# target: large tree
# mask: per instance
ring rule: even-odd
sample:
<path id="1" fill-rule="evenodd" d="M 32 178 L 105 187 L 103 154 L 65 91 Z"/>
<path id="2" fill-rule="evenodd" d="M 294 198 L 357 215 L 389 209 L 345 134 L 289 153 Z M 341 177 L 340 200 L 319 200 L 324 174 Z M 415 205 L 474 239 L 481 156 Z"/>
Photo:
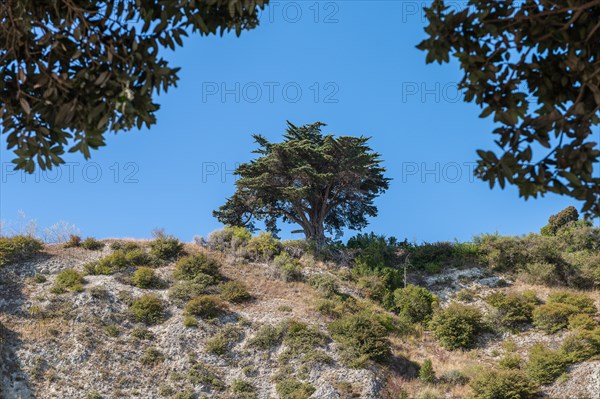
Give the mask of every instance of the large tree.
<path id="1" fill-rule="evenodd" d="M 14 150 L 16 168 L 32 172 L 36 165 L 44 169 L 63 163 L 61 156 L 65 151 L 80 152 L 88 159 L 91 150 L 103 145 L 106 131 L 120 131 L 154 124 L 159 106 L 154 100 L 155 95 L 176 84 L 178 68 L 171 66 L 162 56 L 165 50 L 184 45 L 181 38 L 189 34 L 208 35 L 234 30 L 237 35 L 258 25 L 258 12 L 269 0 L 3 0 L 0 4 L 0 114 L 2 121 L 2 133 L 7 135 L 8 148 Z"/>
<path id="2" fill-rule="evenodd" d="M 429 23 L 425 30 L 428 36 L 418 47 L 427 52 L 426 62 L 449 62 L 451 55 L 459 62 L 464 73 L 459 86 L 465 90 L 465 101 L 473 101 L 483 109 L 481 117 L 492 115 L 498 126 L 494 131 L 499 152 L 480 150 L 476 174 L 493 187 L 496 182 L 503 188 L 507 182 L 518 186 L 521 197 L 535 197 L 550 192 L 573 197 L 583 202 L 582 210 L 589 215 L 600 216 L 600 176 L 592 170 L 600 158 L 598 146 L 600 98 L 600 0 L 575 1 L 569 0 L 522 0 L 508 1 L 486 0 L 470 0 L 464 9 L 451 8 L 442 0 L 436 0 L 424 10 Z"/>
<path id="3" fill-rule="evenodd" d="M 235 172 L 239 177 L 236 183 L 236 192 L 214 214 L 222 224 L 244 226 L 253 229 L 255 220 L 263 220 L 268 230 L 277 233 L 277 220 L 299 224 L 307 240 L 314 240 L 319 248 L 326 241 L 325 232 L 340 234 L 343 228 L 362 229 L 368 224 L 367 218 L 378 215 L 373 200 L 388 188 L 390 179 L 384 177 L 385 168 L 381 164 L 380 155 L 368 147 L 368 137 L 336 136 L 323 134 L 321 128 L 326 125 L 319 122 L 298 127 L 288 122 L 287 131 L 282 142 L 273 144 L 261 135 L 252 135 L 259 146 L 254 152 L 260 155 L 257 159 L 239 166 Z"/>

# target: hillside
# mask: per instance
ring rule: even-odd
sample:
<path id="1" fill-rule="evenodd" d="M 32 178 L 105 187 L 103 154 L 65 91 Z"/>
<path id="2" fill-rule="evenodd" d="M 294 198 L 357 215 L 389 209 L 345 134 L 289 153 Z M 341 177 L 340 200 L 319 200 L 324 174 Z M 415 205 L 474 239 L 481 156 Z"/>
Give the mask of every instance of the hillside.
<path id="1" fill-rule="evenodd" d="M 489 238 L 476 246 L 443 243 L 409 247 L 371 235 L 317 258 L 302 242 L 280 242 L 265 234 L 251 237 L 245 232 L 226 230 L 190 245 L 163 235 L 152 241 L 115 240 L 74 242 L 66 245 L 44 245 L 31 253 L 9 259 L 0 270 L 1 398 L 297 398 L 419 398 L 521 398 L 538 396 L 557 399 L 600 398 L 600 333 L 597 310 L 600 306 L 600 293 L 574 272 L 561 272 L 566 284 L 548 284 L 490 264 Z M 388 254 L 396 256 L 394 262 L 407 263 L 404 252 L 411 252 L 407 289 L 394 286 L 403 273 L 402 268 L 368 266 L 371 258 L 385 266 Z M 586 261 L 597 271 L 598 250 L 586 250 Z M 474 316 L 473 329 L 463 328 L 471 311 Z M 514 396 L 484 396 L 500 391 L 507 395 L 514 389 Z"/>

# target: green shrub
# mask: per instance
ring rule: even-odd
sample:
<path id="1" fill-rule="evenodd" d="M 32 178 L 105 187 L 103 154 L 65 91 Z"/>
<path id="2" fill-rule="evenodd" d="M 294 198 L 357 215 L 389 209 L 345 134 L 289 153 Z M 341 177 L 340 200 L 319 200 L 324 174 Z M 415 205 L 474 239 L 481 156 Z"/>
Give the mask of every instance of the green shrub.
<path id="1" fill-rule="evenodd" d="M 470 383 L 473 393 L 474 399 L 528 399 L 535 393 L 535 388 L 526 376 L 519 370 L 484 370 Z"/>
<path id="2" fill-rule="evenodd" d="M 412 265 L 417 269 L 426 270 L 431 273 L 436 273 L 442 270 L 442 267 L 447 266 L 454 265 L 455 256 L 454 248 L 452 244 L 448 242 L 438 242 L 434 243 L 424 243 L 413 248 L 412 251 L 410 260 Z"/>
<path id="3" fill-rule="evenodd" d="M 300 258 L 304 255 L 312 252 L 309 244 L 306 240 L 302 239 L 296 240 L 289 240 L 281 241 L 282 251 L 286 253 L 295 258 Z"/>
<path id="4" fill-rule="evenodd" d="M 155 365 L 160 362 L 164 361 L 164 355 L 157 349 L 153 347 L 147 348 L 143 355 L 140 359 L 140 362 L 145 365 Z"/>
<path id="5" fill-rule="evenodd" d="M 243 227 L 232 226 L 228 226 L 223 229 L 212 233 L 208 237 L 208 245 L 213 249 L 221 251 L 228 249 L 233 249 L 235 250 L 246 245 L 252 237 L 252 235 L 250 231 Z"/>
<path id="6" fill-rule="evenodd" d="M 86 399 L 103 399 L 103 396 L 99 393 L 96 391 L 94 391 L 87 394 Z"/>
<path id="7" fill-rule="evenodd" d="M 537 327 L 549 333 L 554 333 L 568 326 L 569 318 L 578 313 L 578 309 L 574 306 L 568 304 L 558 303 L 546 303 L 535 308 L 533 312 L 533 324 Z"/>
<path id="8" fill-rule="evenodd" d="M 154 270 L 148 267 L 139 267 L 134 273 L 132 277 L 132 283 L 136 286 L 140 288 L 150 288 L 159 286 L 160 280 L 156 274 Z"/>
<path id="9" fill-rule="evenodd" d="M 302 279 L 302 266 L 298 259 L 293 258 L 286 253 L 282 253 L 274 258 L 274 264 L 276 269 L 276 273 L 277 277 L 284 281 L 288 282 L 293 281 L 298 281 Z"/>
<path id="10" fill-rule="evenodd" d="M 315 389 L 311 384 L 306 382 L 302 382 L 294 378 L 287 378 L 280 381 L 276 384 L 276 390 L 281 399 L 307 399 L 314 393 Z"/>
<path id="11" fill-rule="evenodd" d="M 0 237 L 0 267 L 15 262 L 27 259 L 33 257 L 42 250 L 43 246 L 42 242 L 31 236 L 17 235 L 19 236 L 5 237 Z"/>
<path id="12" fill-rule="evenodd" d="M 581 330 L 569 336 L 564 340 L 560 350 L 563 355 L 568 361 L 572 363 L 585 361 L 593 357 L 600 355 L 600 327 L 593 330 Z"/>
<path id="13" fill-rule="evenodd" d="M 154 334 L 149 330 L 146 328 L 142 326 L 136 326 L 131 332 L 131 336 L 139 340 L 151 340 L 154 338 Z"/>
<path id="14" fill-rule="evenodd" d="M 206 293 L 208 285 L 204 283 L 195 282 L 189 281 L 184 281 L 174 285 L 169 289 L 168 294 L 169 299 L 177 306 L 182 306 L 186 303 L 191 299 Z"/>
<path id="15" fill-rule="evenodd" d="M 504 369 L 519 369 L 521 366 L 522 360 L 520 355 L 516 353 L 508 353 L 503 356 L 499 361 L 499 366 Z"/>
<path id="16" fill-rule="evenodd" d="M 422 382 L 431 384 L 435 382 L 436 378 L 432 363 L 430 359 L 426 359 L 421 366 L 419 370 L 419 378 Z"/>
<path id="17" fill-rule="evenodd" d="M 355 259 L 356 263 L 360 263 L 364 264 L 370 269 L 376 269 L 386 267 L 391 267 L 395 266 L 399 263 L 398 254 L 398 250 L 407 247 L 407 243 L 400 242 L 394 237 L 387 237 L 373 233 L 367 234 L 358 234 L 348 240 L 347 247 L 358 252 Z"/>
<path id="18" fill-rule="evenodd" d="M 429 319 L 433 312 L 433 305 L 436 300 L 435 296 L 425 288 L 410 284 L 405 287 L 407 288 L 400 288 L 394 291 L 394 302 L 395 308 L 401 316 L 408 318 L 413 323 L 423 321 Z"/>
<path id="19" fill-rule="evenodd" d="M 63 293 L 69 291 L 79 292 L 83 291 L 83 287 L 85 280 L 81 273 L 73 269 L 66 269 L 62 271 L 57 275 L 52 291 L 56 293 Z"/>
<path id="20" fill-rule="evenodd" d="M 567 326 L 571 330 L 592 330 L 599 326 L 599 325 L 590 315 L 586 314 L 575 314 L 577 315 L 570 316 L 568 320 L 569 325 Z"/>
<path id="21" fill-rule="evenodd" d="M 520 324 L 530 322 L 532 317 L 534 306 L 530 299 L 520 294 L 514 293 L 507 294 L 502 292 L 495 292 L 485 299 L 489 304 L 498 310 L 499 316 L 499 321 L 501 325 L 514 328 Z"/>
<path id="22" fill-rule="evenodd" d="M 285 330 L 284 326 L 280 324 L 281 325 L 274 326 L 269 324 L 265 324 L 259 328 L 254 337 L 249 340 L 249 346 L 257 348 L 263 350 L 268 350 L 280 344 L 282 341 Z"/>
<path id="23" fill-rule="evenodd" d="M 257 398 L 256 388 L 249 382 L 244 380 L 236 379 L 231 385 L 231 392 L 235 395 L 236 399 L 253 399 Z"/>
<path id="24" fill-rule="evenodd" d="M 465 348 L 470 348 L 474 346 L 476 336 L 482 329 L 482 317 L 481 313 L 477 308 L 453 302 L 445 308 L 437 311 L 433 317 L 430 326 L 441 345 L 447 349 L 451 350 Z"/>
<path id="25" fill-rule="evenodd" d="M 469 381 L 469 377 L 462 372 L 458 370 L 450 370 L 443 374 L 440 378 L 442 382 L 453 385 L 466 385 Z"/>
<path id="26" fill-rule="evenodd" d="M 308 355 L 317 348 L 326 344 L 328 340 L 326 336 L 317 328 L 295 320 L 291 320 L 284 326 L 285 332 L 283 342 L 292 356 L 298 356 L 303 354 Z"/>
<path id="27" fill-rule="evenodd" d="M 212 257 L 202 254 L 197 255 L 187 256 L 182 258 L 177 262 L 174 273 L 174 278 L 181 280 L 188 280 L 192 281 L 197 280 L 203 281 L 206 280 L 206 276 L 216 277 L 220 276 L 219 272 L 221 266 L 219 261 Z"/>
<path id="28" fill-rule="evenodd" d="M 416 399 L 442 399 L 445 397 L 441 393 L 436 390 L 428 388 L 424 389 L 424 390 L 420 391 L 416 397 Z"/>
<path id="29" fill-rule="evenodd" d="M 198 321 L 195 316 L 189 315 L 184 315 L 183 319 L 183 323 L 185 327 L 191 328 L 199 326 L 198 325 Z"/>
<path id="30" fill-rule="evenodd" d="M 578 220 L 579 218 L 579 214 L 575 207 L 569 206 L 561 211 L 557 214 L 550 216 L 548 220 L 548 224 L 541 229 L 541 235 L 554 235 L 561 229 L 569 224 Z"/>
<path id="31" fill-rule="evenodd" d="M 224 336 L 219 334 L 209 339 L 206 343 L 206 351 L 213 354 L 218 355 L 223 355 L 227 352 L 228 348 L 228 342 Z"/>
<path id="32" fill-rule="evenodd" d="M 324 274 L 317 274 L 310 277 L 309 281 L 309 285 L 319 292 L 323 296 L 326 298 L 331 298 L 338 294 L 339 289 L 334 277 L 330 275 Z"/>
<path id="33" fill-rule="evenodd" d="M 277 239 L 273 237 L 271 233 L 267 233 L 263 232 L 258 235 L 251 238 L 248 242 L 246 249 L 249 255 L 252 259 L 256 259 L 265 260 L 271 259 L 280 252 L 281 248 L 281 244 Z"/>
<path id="34" fill-rule="evenodd" d="M 565 304 L 573 306 L 577 309 L 579 313 L 595 314 L 597 312 L 597 308 L 594 304 L 594 300 L 585 294 L 568 291 L 558 291 L 550 294 L 547 301 L 549 303 L 556 303 Z"/>
<path id="35" fill-rule="evenodd" d="M 476 236 L 475 241 L 480 246 L 482 253 L 482 258 L 490 269 L 500 271 L 516 271 L 520 269 L 530 261 L 530 256 L 528 253 L 524 240 L 517 237 L 505 237 L 497 235 L 487 235 Z"/>
<path id="36" fill-rule="evenodd" d="M 214 318 L 218 316 L 225 310 L 225 306 L 216 296 L 210 295 L 201 295 L 190 300 L 186 305 L 184 309 L 184 314 L 196 316 L 209 319 Z"/>
<path id="37" fill-rule="evenodd" d="M 353 367 L 359 367 L 369 360 L 380 362 L 386 360 L 390 354 L 390 344 L 387 338 L 387 331 L 372 313 L 364 312 L 356 314 L 345 316 L 329 324 L 328 328 L 332 336 L 342 347 L 344 359 Z"/>
<path id="38" fill-rule="evenodd" d="M 528 377 L 534 382 L 538 384 L 549 384 L 553 382 L 561 375 L 565 372 L 568 361 L 561 351 L 547 349 L 547 348 L 540 344 L 535 344 L 529 351 L 529 358 L 525 368 Z"/>
<path id="39" fill-rule="evenodd" d="M 534 262 L 532 263 L 527 263 L 524 267 L 520 277 L 525 283 L 552 286 L 560 285 L 562 282 L 561 276 L 556 265 L 548 262 Z"/>
<path id="40" fill-rule="evenodd" d="M 130 307 L 132 314 L 136 321 L 145 323 L 150 325 L 154 324 L 158 324 L 164 320 L 164 308 L 162 300 L 156 294 L 145 294 L 134 300 Z"/>
<path id="41" fill-rule="evenodd" d="M 242 303 L 251 299 L 251 296 L 244 284 L 238 281 L 229 281 L 220 285 L 220 296 L 223 300 L 234 303 Z"/>
<path id="42" fill-rule="evenodd" d="M 207 385 L 212 389 L 217 391 L 221 391 L 225 389 L 225 385 L 221 377 L 214 372 L 210 367 L 200 362 L 192 361 L 189 370 L 188 374 L 189 382 L 194 385 Z"/>
<path id="43" fill-rule="evenodd" d="M 103 248 L 104 248 L 105 244 L 102 242 L 92 237 L 89 237 L 82 241 L 80 245 L 85 249 L 90 250 L 99 250 Z"/>
<path id="44" fill-rule="evenodd" d="M 97 261 L 88 263 L 84 265 L 84 269 L 88 274 L 95 275 L 108 275 L 118 271 L 125 270 L 132 267 L 145 265 L 150 263 L 150 258 L 143 250 L 139 249 L 127 250 L 118 250 L 109 255 L 108 255 Z"/>
<path id="45" fill-rule="evenodd" d="M 156 258 L 163 261 L 169 261 L 178 257 L 183 251 L 183 244 L 178 239 L 173 236 L 163 234 L 159 234 L 154 240 L 150 242 L 150 254 Z"/>

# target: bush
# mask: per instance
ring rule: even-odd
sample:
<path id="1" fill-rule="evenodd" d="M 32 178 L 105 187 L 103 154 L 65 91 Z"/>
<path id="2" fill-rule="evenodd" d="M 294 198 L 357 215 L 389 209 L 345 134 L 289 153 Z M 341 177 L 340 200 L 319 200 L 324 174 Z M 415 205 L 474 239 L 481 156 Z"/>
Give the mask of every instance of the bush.
<path id="1" fill-rule="evenodd" d="M 275 326 L 269 324 L 265 324 L 258 330 L 254 337 L 249 340 L 249 344 L 251 347 L 255 347 L 262 350 L 268 350 L 281 343 L 283 336 L 285 332 L 284 326 L 281 325 Z"/>
<path id="2" fill-rule="evenodd" d="M 181 306 L 187 302 L 191 299 L 206 293 L 208 285 L 204 283 L 194 282 L 188 281 L 184 281 L 184 282 L 174 285 L 169 289 L 168 294 L 170 300 L 177 306 Z"/>
<path id="3" fill-rule="evenodd" d="M 458 370 L 450 370 L 442 375 L 440 378 L 441 381 L 448 384 L 457 385 L 466 385 L 469 381 L 469 377 L 462 372 Z"/>
<path id="4" fill-rule="evenodd" d="M 441 271 L 442 267 L 452 265 L 455 258 L 453 245 L 448 242 L 438 242 L 434 243 L 425 243 L 415 247 L 412 251 L 411 257 L 410 259 L 411 263 L 415 268 L 432 272 L 437 272 Z"/>
<path id="5" fill-rule="evenodd" d="M 302 279 L 302 271 L 301 273 L 302 266 L 300 262 L 296 259 L 291 257 L 286 253 L 282 253 L 274 258 L 274 264 L 276 269 L 276 273 L 277 277 L 284 281 L 288 282 L 293 281 L 298 281 Z"/>
<path id="6" fill-rule="evenodd" d="M 569 336 L 564 340 L 560 350 L 563 355 L 568 361 L 572 363 L 586 361 L 593 357 L 600 355 L 600 327 L 593 330 L 581 330 L 576 333 Z"/>
<path id="7" fill-rule="evenodd" d="M 31 236 L 17 235 L 19 236 L 7 237 L 0 237 L 0 267 L 15 262 L 27 259 L 33 257 L 42 250 L 43 246 L 42 242 Z"/>
<path id="8" fill-rule="evenodd" d="M 502 292 L 495 292 L 485 299 L 489 304 L 498 310 L 499 316 L 499 321 L 501 325 L 514 328 L 520 324 L 530 322 L 532 317 L 534 306 L 530 299 L 520 294 L 514 293 L 507 294 Z"/>
<path id="9" fill-rule="evenodd" d="M 214 318 L 218 316 L 225 310 L 225 306 L 217 297 L 210 295 L 203 295 L 192 299 L 187 303 L 184 309 L 184 314 L 196 316 L 204 318 Z"/>
<path id="10" fill-rule="evenodd" d="M 447 349 L 451 350 L 465 348 L 463 349 L 474 347 L 476 335 L 482 330 L 482 317 L 481 313 L 477 308 L 453 302 L 447 307 L 436 312 L 433 317 L 430 326 L 442 346 Z"/>
<path id="11" fill-rule="evenodd" d="M 577 314 L 569 317 L 568 322 L 569 323 L 568 328 L 571 330 L 592 330 L 598 327 L 598 323 L 588 314 Z"/>
<path id="12" fill-rule="evenodd" d="M 416 399 L 443 399 L 445 395 L 443 395 L 436 390 L 430 389 L 425 389 L 421 391 L 420 391 L 418 395 L 417 394 Z"/>
<path id="13" fill-rule="evenodd" d="M 174 275 L 175 278 L 181 280 L 188 280 L 192 281 L 196 280 L 205 281 L 206 276 L 216 277 L 220 276 L 219 271 L 221 266 L 219 261 L 204 254 L 200 254 L 198 255 L 194 255 L 181 258 L 177 263 L 175 268 Z"/>
<path id="14" fill-rule="evenodd" d="M 550 303 L 555 303 L 571 305 L 577 309 L 579 313 L 595 314 L 597 312 L 597 308 L 594 304 L 594 300 L 585 294 L 568 291 L 558 291 L 560 292 L 555 292 L 549 295 L 547 302 Z"/>
<path id="15" fill-rule="evenodd" d="M 401 288 L 394 291 L 394 302 L 395 308 L 401 316 L 408 318 L 413 323 L 423 321 L 429 319 L 433 312 L 433 305 L 436 300 L 435 296 L 425 288 L 410 284 L 405 288 Z"/>
<path id="16" fill-rule="evenodd" d="M 293 357 L 297 357 L 302 355 L 309 356 L 314 353 L 315 349 L 324 345 L 327 343 L 328 339 L 324 334 L 315 327 L 313 327 L 299 321 L 291 320 L 284 326 L 282 326 L 285 330 L 283 342 L 286 345 L 289 355 Z"/>
<path id="17" fill-rule="evenodd" d="M 173 236 L 163 234 L 159 234 L 154 240 L 150 242 L 150 254 L 156 258 L 163 261 L 169 261 L 178 257 L 183 251 L 183 244 L 178 239 Z"/>
<path id="18" fill-rule="evenodd" d="M 574 306 L 568 304 L 558 303 L 547 303 L 537 307 L 533 312 L 533 324 L 537 327 L 549 333 L 554 333 L 568 326 L 569 318 L 578 313 L 578 309 Z"/>
<path id="19" fill-rule="evenodd" d="M 549 217 L 547 225 L 543 227 L 540 231 L 542 235 L 554 235 L 562 228 L 573 222 L 577 221 L 579 218 L 579 214 L 575 207 L 569 206 L 558 213 Z"/>
<path id="20" fill-rule="evenodd" d="M 568 362 L 562 352 L 548 349 L 540 344 L 536 344 L 529 350 L 529 359 L 525 368 L 527 374 L 532 381 L 538 384 L 549 384 L 555 381 L 559 376 L 565 372 Z"/>
<path id="21" fill-rule="evenodd" d="M 220 297 L 224 300 L 234 303 L 240 303 L 250 300 L 251 296 L 244 284 L 238 281 L 229 281 L 220 285 Z"/>
<path id="22" fill-rule="evenodd" d="M 338 286 L 333 276 L 325 274 L 317 274 L 310 277 L 309 281 L 309 285 L 319 292 L 323 297 L 328 298 L 333 297 L 338 294 Z"/>
<path id="23" fill-rule="evenodd" d="M 79 247 L 81 244 L 81 237 L 77 235 L 71 234 L 70 233 L 68 241 L 64 244 L 65 249 L 66 248 L 72 248 Z"/>
<path id="24" fill-rule="evenodd" d="M 373 233 L 367 234 L 358 234 L 348 240 L 347 247 L 359 251 L 355 259 L 356 263 L 363 263 L 370 269 L 375 269 L 385 267 L 391 267 L 395 266 L 399 263 L 398 250 L 409 245 L 405 242 L 400 242 L 394 237 L 387 237 Z"/>
<path id="25" fill-rule="evenodd" d="M 515 353 L 509 353 L 505 355 L 499 360 L 499 366 L 504 369 L 519 369 L 521 366 L 522 360 L 520 355 Z"/>
<path id="26" fill-rule="evenodd" d="M 246 249 L 249 255 L 252 259 L 256 259 L 265 260 L 271 259 L 280 252 L 281 248 L 281 244 L 277 239 L 273 237 L 271 233 L 267 233 L 263 232 L 258 235 L 251 238 L 248 242 Z"/>
<path id="27" fill-rule="evenodd" d="M 307 399 L 315 392 L 315 388 L 310 383 L 302 382 L 294 378 L 286 378 L 276 384 L 276 390 L 281 399 Z"/>
<path id="28" fill-rule="evenodd" d="M 436 378 L 432 363 L 430 359 L 426 359 L 421 367 L 420 366 L 419 373 L 419 378 L 422 382 L 431 384 L 435 382 Z"/>
<path id="29" fill-rule="evenodd" d="M 73 269 L 66 269 L 58 273 L 52 291 L 55 293 L 63 293 L 69 291 L 79 292 L 83 291 L 83 285 L 85 281 L 81 273 Z"/>
<path id="30" fill-rule="evenodd" d="M 244 227 L 228 226 L 223 229 L 212 233 L 208 237 L 208 244 L 210 248 L 221 251 L 227 249 L 231 249 L 235 250 L 246 245 L 252 237 L 252 233 Z"/>
<path id="31" fill-rule="evenodd" d="M 161 299 L 157 295 L 151 294 L 145 294 L 134 300 L 130 307 L 132 314 L 136 321 L 145 323 L 149 325 L 158 324 L 164 320 L 164 307 Z"/>
<path id="32" fill-rule="evenodd" d="M 521 371 L 515 370 L 502 370 L 498 371 L 492 370 L 484 370 L 472 381 L 471 386 L 473 393 L 474 399 L 528 399 L 534 394 L 535 389 L 527 377 Z"/>
<path id="33" fill-rule="evenodd" d="M 128 250 L 122 249 L 124 250 L 118 250 L 109 255 L 108 255 L 97 261 L 88 263 L 83 267 L 88 274 L 95 275 L 108 275 L 118 271 L 125 270 L 132 267 L 145 265 L 150 263 L 150 258 L 142 249 L 136 249 Z"/>
<path id="34" fill-rule="evenodd" d="M 132 277 L 132 283 L 136 286 L 140 288 L 149 288 L 156 287 L 160 285 L 160 280 L 157 276 L 154 270 L 148 267 L 139 267 L 134 273 Z"/>
<path id="35" fill-rule="evenodd" d="M 85 249 L 90 250 L 99 250 L 103 248 L 104 248 L 105 244 L 102 242 L 92 237 L 89 237 L 82 241 L 80 245 Z"/>
<path id="36" fill-rule="evenodd" d="M 384 361 L 390 356 L 390 344 L 387 338 L 387 331 L 378 320 L 374 317 L 372 313 L 362 312 L 357 314 L 345 316 L 329 324 L 329 330 L 332 336 L 342 347 L 344 357 L 351 367 L 359 367 L 369 360 L 380 362 Z"/>
<path id="37" fill-rule="evenodd" d="M 242 380 L 236 379 L 238 380 L 234 380 L 231 386 L 231 390 L 237 399 L 253 399 L 257 398 L 256 388 L 248 381 Z"/>
<path id="38" fill-rule="evenodd" d="M 164 355 L 158 350 L 156 348 L 150 347 L 144 353 L 140 360 L 142 364 L 147 365 L 154 365 L 163 361 L 164 359 Z"/>

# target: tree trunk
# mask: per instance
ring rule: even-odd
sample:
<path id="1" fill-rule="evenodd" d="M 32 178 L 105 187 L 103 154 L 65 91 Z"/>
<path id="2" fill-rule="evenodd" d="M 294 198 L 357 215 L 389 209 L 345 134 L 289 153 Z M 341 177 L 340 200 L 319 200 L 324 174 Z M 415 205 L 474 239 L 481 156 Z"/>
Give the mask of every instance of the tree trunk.
<path id="1" fill-rule="evenodd" d="M 306 240 L 315 244 L 317 251 L 319 251 L 325 246 L 326 242 L 325 232 L 324 228 L 323 223 L 314 223 L 310 225 L 303 228 Z"/>

